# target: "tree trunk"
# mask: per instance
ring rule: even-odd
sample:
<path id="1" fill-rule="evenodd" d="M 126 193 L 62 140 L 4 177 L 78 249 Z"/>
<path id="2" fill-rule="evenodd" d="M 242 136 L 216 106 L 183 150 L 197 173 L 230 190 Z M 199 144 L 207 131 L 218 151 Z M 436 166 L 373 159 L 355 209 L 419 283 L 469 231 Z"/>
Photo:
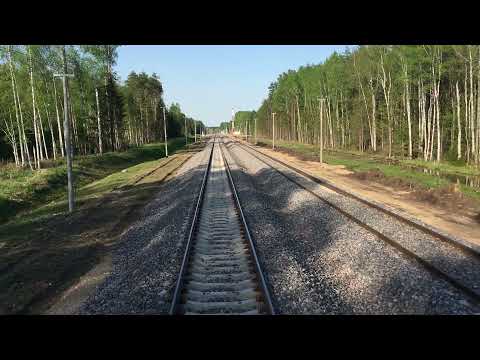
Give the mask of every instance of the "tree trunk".
<path id="1" fill-rule="evenodd" d="M 37 111 L 39 119 L 38 120 L 40 127 L 40 131 L 41 137 L 43 141 L 44 150 L 45 154 L 45 158 L 48 160 L 49 159 L 47 150 L 45 137 L 43 128 L 43 124 L 41 118 L 41 114 L 39 109 L 37 105 Z"/>
<path id="2" fill-rule="evenodd" d="M 409 137 L 408 152 L 408 158 L 412 160 L 412 127 L 411 120 L 410 99 L 410 93 L 408 77 L 408 69 L 406 63 L 405 66 L 405 77 L 406 81 L 405 88 L 405 92 L 406 112 L 407 116 L 408 132 Z"/>
<path id="3" fill-rule="evenodd" d="M 97 117 L 97 121 L 98 139 L 98 143 L 99 153 L 102 154 L 103 154 L 102 135 L 101 120 L 100 116 L 99 97 L 98 93 L 98 89 L 96 86 L 95 91 L 96 97 Z"/>
<path id="4" fill-rule="evenodd" d="M 28 144 L 25 132 L 25 128 L 23 118 L 23 113 L 20 100 L 18 93 L 18 91 L 16 91 L 17 103 L 18 103 L 20 118 L 21 126 L 22 130 L 23 142 L 25 147 L 25 151 L 27 155 L 27 158 L 30 169 L 33 170 L 33 167 L 31 161 L 30 152 L 28 146 Z"/>
<path id="5" fill-rule="evenodd" d="M 464 88 L 464 92 L 465 114 L 465 127 L 466 149 L 466 159 L 468 164 L 470 160 L 470 153 L 471 151 L 469 137 L 469 131 L 470 123 L 468 107 L 468 98 L 467 77 L 467 68 L 465 65 L 465 71 Z"/>
<path id="6" fill-rule="evenodd" d="M 6 128 L 2 129 L 5 134 L 5 138 L 10 144 L 12 148 L 14 159 L 16 166 L 20 166 L 17 148 L 17 142 L 15 132 L 15 126 L 11 116 L 10 110 L 9 112 L 9 120 L 8 122 L 5 118 L 4 121 L 5 127 Z"/>
<path id="7" fill-rule="evenodd" d="M 34 87 L 33 70 L 33 65 L 31 53 L 31 49 L 29 47 L 28 51 L 30 64 L 30 80 L 32 96 L 33 119 L 33 124 L 35 137 L 36 161 L 37 170 L 41 168 L 40 159 L 43 158 L 41 151 L 41 147 L 40 143 L 38 127 L 37 120 L 36 108 L 35 95 Z"/>
<path id="8" fill-rule="evenodd" d="M 54 134 L 54 131 L 52 126 L 52 122 L 50 117 L 50 113 L 48 111 L 48 107 L 46 103 L 44 101 L 44 106 L 46 114 L 52 141 L 52 150 L 54 159 L 55 161 L 57 157 L 56 146 L 56 142 Z"/>
<path id="9" fill-rule="evenodd" d="M 460 160 L 462 155 L 461 151 L 462 137 L 462 130 L 460 112 L 460 96 L 459 92 L 458 81 L 456 83 L 456 90 L 457 110 L 457 129 L 458 127 L 457 134 L 457 160 Z"/>
<path id="10" fill-rule="evenodd" d="M 477 122 L 476 129 L 476 138 L 477 160 L 477 166 L 480 165 L 480 45 L 479 48 L 479 57 L 478 64 L 477 85 L 477 114 L 476 118 Z"/>
<path id="11" fill-rule="evenodd" d="M 389 153 L 388 157 L 391 158 L 392 156 L 392 129 L 390 109 L 390 97 L 391 81 L 390 72 L 388 75 L 388 84 L 383 59 L 383 55 L 381 55 L 381 68 L 383 76 L 381 80 L 386 106 L 388 126 L 389 151 Z"/>
<path id="12" fill-rule="evenodd" d="M 24 148 L 26 145 L 22 136 L 20 120 L 17 100 L 16 91 L 16 82 L 11 56 L 11 46 L 8 46 L 7 51 L 9 67 L 11 79 L 12 89 L 12 95 L 13 93 L 15 111 L 19 142 L 21 160 L 21 164 L 22 168 L 25 164 Z"/>
<path id="13" fill-rule="evenodd" d="M 469 115 L 471 126 L 471 152 L 475 162 L 476 162 L 477 158 L 476 147 L 475 125 L 474 106 L 474 102 L 473 79 L 473 62 L 472 57 L 471 48 L 472 47 L 468 46 L 469 52 L 469 66 L 470 88 L 470 98 L 469 102 L 470 108 L 470 117 Z"/>
<path id="14" fill-rule="evenodd" d="M 440 104 L 439 100 L 440 82 L 440 77 L 439 79 L 436 91 L 436 98 L 435 96 L 436 104 L 436 113 L 437 119 L 436 117 L 437 129 L 437 162 L 440 162 L 441 158 L 441 152 L 442 148 L 441 139 L 440 115 Z"/>

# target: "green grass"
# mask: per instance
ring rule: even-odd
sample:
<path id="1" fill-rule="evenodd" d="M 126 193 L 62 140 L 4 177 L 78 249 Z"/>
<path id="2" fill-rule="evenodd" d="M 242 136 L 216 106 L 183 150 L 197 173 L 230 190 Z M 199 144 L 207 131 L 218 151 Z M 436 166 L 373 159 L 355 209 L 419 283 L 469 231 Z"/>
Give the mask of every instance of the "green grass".
<path id="1" fill-rule="evenodd" d="M 469 176 L 480 176 L 480 168 L 473 165 L 466 164 L 462 161 L 442 161 L 439 163 L 425 161 L 418 159 L 412 160 L 401 160 L 402 163 L 409 165 L 417 166 L 439 171 L 443 173 L 457 174 Z"/>
<path id="2" fill-rule="evenodd" d="M 453 183 L 446 178 L 433 175 L 413 170 L 404 165 L 413 165 L 438 170 L 445 173 L 452 174 L 480 176 L 480 172 L 477 168 L 456 163 L 445 162 L 438 164 L 425 162 L 421 160 L 401 160 L 399 164 L 386 164 L 383 157 L 367 153 L 363 154 L 356 152 L 327 151 L 323 155 L 325 163 L 332 165 L 341 165 L 350 170 L 357 173 L 361 172 L 378 171 L 388 178 L 395 179 L 400 179 L 407 183 L 429 189 L 444 187 Z M 318 160 L 319 152 L 318 146 L 285 141 L 276 141 L 276 147 L 293 151 L 298 154 L 314 158 Z M 480 190 L 462 184 L 459 189 L 468 197 L 480 200 Z M 258 141 L 271 146 L 272 142 L 270 139 L 259 138 Z"/>
<path id="3" fill-rule="evenodd" d="M 76 191 L 75 206 L 79 207 L 92 199 L 99 198 L 117 188 L 132 184 L 138 177 L 147 173 L 159 166 L 159 160 L 152 160 L 133 166 L 127 168 L 127 172 L 123 172 L 119 171 L 98 180 L 89 183 Z M 31 222 L 39 219 L 49 217 L 53 214 L 63 213 L 68 207 L 68 203 L 65 195 L 56 197 L 56 199 L 44 204 L 37 206 L 26 214 L 15 219 L 15 227 L 20 224 L 27 225 Z M 173 156 L 173 150 L 171 154 L 169 149 L 169 154 Z"/>
<path id="4" fill-rule="evenodd" d="M 11 164 L 2 166 L 0 170 L 0 224 L 6 222 L 25 210 L 31 210 L 47 203 L 60 203 L 65 200 L 67 182 L 65 160 L 63 159 L 48 164 L 50 167 L 35 171 L 17 168 Z M 129 167 L 164 157 L 164 143 L 154 143 L 131 149 L 124 152 L 112 152 L 106 153 L 101 156 L 93 155 L 75 157 L 73 163 L 73 169 L 76 192 L 78 196 L 79 189 L 92 182 Z M 173 154 L 178 149 L 184 147 L 184 138 L 169 139 L 169 153 Z M 104 191 L 108 190 L 109 186 L 105 186 Z M 115 178 L 106 181 L 116 181 Z M 118 180 L 121 175 L 116 175 Z M 130 176 L 129 172 L 124 176 Z"/>
<path id="5" fill-rule="evenodd" d="M 398 159 L 399 163 L 408 166 L 412 166 L 425 168 L 437 171 L 446 174 L 470 176 L 480 176 L 480 168 L 474 165 L 467 164 L 463 161 L 450 161 L 444 160 L 439 163 L 430 161 L 425 161 L 421 159 L 415 159 L 411 160 L 407 159 Z M 346 150 L 338 149 L 334 150 L 324 149 L 324 158 L 328 159 L 330 157 L 334 162 L 336 158 L 345 159 L 352 159 L 359 158 L 363 160 L 372 160 L 372 163 L 380 163 L 384 162 L 386 158 L 386 154 L 367 152 L 362 153 L 357 150 Z M 306 155 L 318 156 L 319 150 L 317 145 L 303 144 L 292 142 L 284 141 L 276 141 L 277 146 L 290 149 Z M 271 139 L 259 138 L 260 141 L 271 146 L 272 142 Z"/>
<path id="6" fill-rule="evenodd" d="M 76 210 L 71 214 L 67 213 L 67 202 L 64 184 L 58 189 L 54 186 L 50 187 L 49 201 L 35 202 L 0 227 L 0 314 L 23 313 L 42 313 L 66 290 L 100 261 L 121 238 L 121 234 L 137 219 L 143 206 L 148 203 L 157 192 L 164 177 L 186 160 L 190 154 L 180 151 L 184 146 L 184 138 L 171 139 L 169 147 L 170 160 L 164 157 L 163 144 L 153 144 L 121 153 L 92 157 L 78 158 L 76 163 L 79 181 L 78 189 L 76 193 Z M 26 173 L 21 174 L 13 169 L 9 169 L 20 180 L 30 180 Z M 83 174 L 88 172 L 101 177 L 93 180 Z M 187 148 L 187 152 L 198 150 L 202 145 Z M 49 179 L 55 176 L 56 172 L 51 172 Z M 151 174 L 144 180 L 139 182 L 146 174 Z M 30 177 L 39 175 L 30 171 Z M 161 166 L 160 171 L 153 171 Z M 113 194 L 114 189 L 119 191 Z"/>

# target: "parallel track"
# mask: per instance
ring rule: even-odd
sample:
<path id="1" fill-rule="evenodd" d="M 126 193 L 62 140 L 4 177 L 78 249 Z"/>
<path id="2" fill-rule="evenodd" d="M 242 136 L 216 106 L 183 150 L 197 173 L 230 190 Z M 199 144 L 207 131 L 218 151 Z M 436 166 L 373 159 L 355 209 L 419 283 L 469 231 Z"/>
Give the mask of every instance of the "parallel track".
<path id="1" fill-rule="evenodd" d="M 323 179 L 321 179 L 287 163 L 262 152 L 250 145 L 247 145 L 231 138 L 230 139 L 234 142 L 244 148 L 250 149 L 283 166 L 305 177 L 314 182 L 338 193 L 356 200 L 368 206 L 386 214 L 406 224 L 415 228 L 444 242 L 454 246 L 460 250 L 473 256 L 480 258 L 480 247 L 466 243 L 460 239 L 454 239 L 435 230 L 425 226 L 388 209 L 356 195 L 348 192 Z"/>
<path id="2" fill-rule="evenodd" d="M 339 189 L 326 185 L 319 179 L 314 177 L 309 174 L 261 152 L 253 147 L 249 146 L 230 138 L 234 144 L 238 146 L 255 158 L 265 164 L 270 168 L 287 179 L 316 197 L 365 229 L 400 251 L 405 255 L 421 264 L 427 270 L 434 275 L 441 278 L 462 292 L 474 302 L 480 305 L 480 293 L 464 284 L 446 272 L 440 269 L 414 252 L 408 249 L 394 239 L 383 234 L 361 220 L 353 216 L 335 204 L 319 195 L 279 169 L 273 166 L 262 158 L 262 156 L 284 166 L 297 173 L 342 195 L 346 196 L 351 195 L 345 193 Z M 418 224 L 412 223 L 405 219 L 395 214 L 391 214 L 383 209 L 357 198 L 365 204 L 403 221 L 407 224 L 418 228 L 428 234 L 435 235 L 442 240 L 447 241 L 439 234 L 432 234 L 432 230 L 425 228 L 421 228 Z M 472 250 L 464 247 L 458 244 L 452 244 L 459 250 L 474 258 L 478 258 L 478 254 Z"/>
<path id="3" fill-rule="evenodd" d="M 256 254 L 255 249 L 230 172 L 228 164 L 223 154 L 222 146 L 214 138 L 208 163 L 199 193 L 183 259 L 169 314 L 274 314 L 271 298 Z"/>

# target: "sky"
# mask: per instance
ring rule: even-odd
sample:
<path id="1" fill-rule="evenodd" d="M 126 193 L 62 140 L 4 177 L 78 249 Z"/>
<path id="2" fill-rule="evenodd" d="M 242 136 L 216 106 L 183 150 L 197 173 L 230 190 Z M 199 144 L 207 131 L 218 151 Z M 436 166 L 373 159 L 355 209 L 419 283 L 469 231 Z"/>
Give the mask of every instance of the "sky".
<path id="1" fill-rule="evenodd" d="M 290 69 L 296 69 L 302 65 L 321 63 L 336 50 L 343 51 L 347 45 L 330 45 L 326 46 L 302 45 L 258 45 L 254 46 L 240 45 L 231 46 L 221 45 L 210 46 L 202 45 L 128 45 L 119 48 L 117 64 L 115 69 L 123 82 L 131 71 L 159 74 L 164 90 L 164 99 L 167 105 L 177 101 L 185 115 L 201 121 L 208 126 L 216 126 L 231 119 L 232 110 L 257 110 L 267 95 L 269 84 L 277 79 L 280 74 Z"/>

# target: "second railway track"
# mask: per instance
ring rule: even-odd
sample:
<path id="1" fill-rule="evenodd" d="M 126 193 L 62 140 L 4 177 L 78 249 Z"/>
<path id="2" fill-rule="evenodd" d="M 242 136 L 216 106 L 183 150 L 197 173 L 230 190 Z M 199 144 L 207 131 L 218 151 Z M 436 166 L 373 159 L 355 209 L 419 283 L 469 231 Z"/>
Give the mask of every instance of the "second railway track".
<path id="1" fill-rule="evenodd" d="M 321 189 L 326 185 L 320 184 L 296 169 L 263 153 L 253 147 L 245 145 L 237 141 L 232 141 L 227 147 L 234 158 L 231 146 L 236 146 L 290 181 L 310 193 L 365 229 L 395 248 L 411 259 L 422 265 L 426 270 L 448 282 L 467 296 L 476 304 L 480 304 L 480 258 L 478 254 L 466 248 L 447 242 L 431 233 L 431 229 L 423 229 L 409 224 L 388 214 L 383 213 L 375 208 L 327 187 L 330 192 Z M 382 217 L 383 221 L 376 224 L 376 220 Z"/>
<path id="2" fill-rule="evenodd" d="M 222 145 L 213 139 L 210 158 L 198 197 L 185 251 L 169 314 L 275 314 L 265 280 L 256 255 L 254 245 L 244 217 L 227 162 L 223 155 Z"/>

